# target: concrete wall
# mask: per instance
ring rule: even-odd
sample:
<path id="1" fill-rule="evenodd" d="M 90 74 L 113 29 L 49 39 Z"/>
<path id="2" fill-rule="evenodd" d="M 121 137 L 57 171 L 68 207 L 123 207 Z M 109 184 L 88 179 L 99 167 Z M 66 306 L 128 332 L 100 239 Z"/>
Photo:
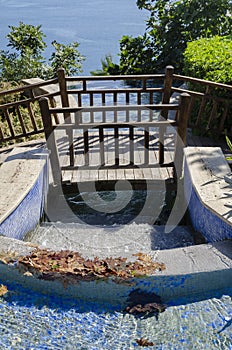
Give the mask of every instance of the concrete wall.
<path id="1" fill-rule="evenodd" d="M 0 234 L 12 238 L 22 239 L 26 233 L 34 229 L 39 223 L 42 216 L 44 207 L 46 204 L 46 200 L 48 188 L 48 158 L 46 153 L 42 150 L 21 147 L 17 147 L 11 152 L 9 156 L 0 168 L 0 189 L 1 193 L 0 212 Z"/>
<path id="2" fill-rule="evenodd" d="M 186 198 L 189 198 L 189 203 L 188 207 L 190 216 L 194 229 L 202 233 L 208 242 L 214 242 L 232 238 L 232 184 L 230 184 L 225 181 L 225 177 L 231 172 L 230 168 L 220 148 L 216 147 L 187 147 L 185 150 L 185 169 L 184 173 L 185 183 L 185 190 Z"/>

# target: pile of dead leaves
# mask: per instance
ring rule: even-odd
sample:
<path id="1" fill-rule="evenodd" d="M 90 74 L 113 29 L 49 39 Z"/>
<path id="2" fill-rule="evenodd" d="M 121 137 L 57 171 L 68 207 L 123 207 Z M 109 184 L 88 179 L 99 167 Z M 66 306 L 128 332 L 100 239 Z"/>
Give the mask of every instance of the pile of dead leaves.
<path id="1" fill-rule="evenodd" d="M 57 252 L 44 249 L 37 249 L 29 255 L 18 259 L 18 267 L 25 272 L 29 272 L 40 278 L 47 279 L 56 279 L 60 277 L 66 277 L 73 278 L 76 280 L 92 280 L 111 277 L 125 279 L 142 276 L 151 275 L 158 271 L 164 270 L 165 268 L 164 264 L 153 261 L 150 255 L 140 253 L 136 254 L 137 260 L 133 262 L 129 262 L 126 258 L 111 258 L 100 259 L 96 257 L 92 260 L 83 258 L 78 252 L 74 252 L 67 250 Z"/>

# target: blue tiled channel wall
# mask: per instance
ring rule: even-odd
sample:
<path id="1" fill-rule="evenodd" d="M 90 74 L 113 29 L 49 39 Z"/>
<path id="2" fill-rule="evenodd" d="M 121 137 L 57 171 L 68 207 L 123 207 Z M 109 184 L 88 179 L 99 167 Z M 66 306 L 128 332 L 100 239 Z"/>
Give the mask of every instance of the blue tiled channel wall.
<path id="1" fill-rule="evenodd" d="M 191 179 L 190 171 L 189 167 L 187 163 L 185 163 L 184 176 L 184 186 L 185 190 L 186 198 L 190 198 L 188 206 L 188 209 L 191 220 L 192 225 L 196 231 L 202 233 L 205 238 L 208 242 L 212 242 L 221 241 L 227 239 L 232 239 L 232 227 L 229 222 L 228 222 L 204 205 L 201 200 L 199 196 Z"/>
<path id="2" fill-rule="evenodd" d="M 21 202 L 9 216 L 1 223 L 0 228 L 0 234 L 12 238 L 18 239 L 22 240 L 26 233 L 27 233 L 34 229 L 39 223 L 42 217 L 47 195 L 48 187 L 48 165 L 46 160 L 37 178 L 37 179 L 33 185 L 25 196 Z"/>

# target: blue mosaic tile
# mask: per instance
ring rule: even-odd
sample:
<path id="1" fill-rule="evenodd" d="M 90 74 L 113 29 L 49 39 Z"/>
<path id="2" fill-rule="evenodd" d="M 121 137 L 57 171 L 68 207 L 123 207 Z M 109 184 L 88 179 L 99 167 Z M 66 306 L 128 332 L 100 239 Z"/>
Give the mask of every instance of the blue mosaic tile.
<path id="1" fill-rule="evenodd" d="M 184 173 L 185 189 L 186 197 L 190 199 L 188 209 L 192 224 L 195 230 L 201 232 L 204 236 L 208 242 L 214 242 L 223 240 L 228 239 L 232 239 L 232 227 L 229 223 L 225 221 L 208 208 L 204 206 L 199 197 L 194 186 L 192 184 L 188 167 L 186 164 Z"/>
<path id="2" fill-rule="evenodd" d="M 111 350 L 132 349 L 139 347 L 135 340 L 144 337 L 155 344 L 148 349 L 165 350 L 174 349 L 179 350 L 194 349 L 199 350 L 204 349 L 209 350 L 226 349 L 230 350 L 232 342 L 231 323 L 232 311 L 231 288 L 219 292 L 215 291 L 197 298 L 196 295 L 186 299 L 174 299 L 166 305 L 166 310 L 158 316 L 140 317 L 127 314 L 108 305 L 86 302 L 85 300 L 61 299 L 55 295 L 49 296 L 33 292 L 14 283 L 7 285 L 9 291 L 7 295 L 0 299 L 0 345 L 2 349 L 15 349 L 19 350 L 40 349 L 52 350 L 57 349 L 84 349 L 88 350 L 99 349 Z"/>
<path id="3" fill-rule="evenodd" d="M 44 207 L 46 200 L 48 188 L 48 166 L 46 163 L 33 186 L 18 206 L 2 223 L 0 227 L 0 234 L 1 234 L 10 238 L 22 239 L 26 233 L 34 229 L 40 221 L 43 214 Z"/>

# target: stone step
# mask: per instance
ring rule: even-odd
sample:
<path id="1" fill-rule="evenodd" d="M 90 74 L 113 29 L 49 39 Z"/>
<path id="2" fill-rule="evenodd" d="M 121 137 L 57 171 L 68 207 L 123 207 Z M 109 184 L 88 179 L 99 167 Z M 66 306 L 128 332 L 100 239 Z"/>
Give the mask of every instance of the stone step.
<path id="1" fill-rule="evenodd" d="M 147 224 L 137 224 L 133 223 L 128 225 L 108 226 L 95 226 L 73 223 L 45 223 L 37 229 L 37 230 L 26 237 L 26 240 L 43 247 L 54 250 L 68 250 L 77 251 L 85 257 L 92 258 L 96 256 L 103 258 L 111 256 L 114 257 L 126 257 L 130 260 L 135 253 L 142 252 L 148 254 L 154 255 L 157 250 L 171 249 L 176 248 L 190 246 L 195 244 L 192 229 L 186 226 L 179 226 L 169 233 L 165 233 L 165 226 L 154 226 Z"/>

